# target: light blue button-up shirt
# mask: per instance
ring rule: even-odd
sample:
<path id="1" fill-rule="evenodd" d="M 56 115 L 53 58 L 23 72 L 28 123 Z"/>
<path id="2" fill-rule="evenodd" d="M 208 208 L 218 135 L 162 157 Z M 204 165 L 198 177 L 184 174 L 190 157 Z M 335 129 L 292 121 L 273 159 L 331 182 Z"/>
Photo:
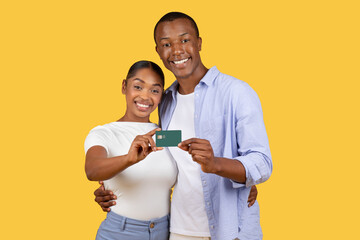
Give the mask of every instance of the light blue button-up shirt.
<path id="1" fill-rule="evenodd" d="M 265 181 L 270 177 L 272 170 L 272 163 L 268 140 L 263 120 L 261 105 L 257 95 L 247 83 L 225 74 L 220 73 L 216 67 L 211 67 L 195 88 L 195 105 L 194 120 L 196 137 L 209 140 L 212 146 L 215 156 L 236 159 L 242 163 L 246 171 L 246 183 L 242 184 L 217 175 L 201 172 L 206 212 L 209 220 L 209 227 L 212 240 L 230 240 L 238 238 L 242 240 L 254 240 L 262 239 L 262 233 L 259 220 L 259 206 L 257 202 L 249 209 L 247 202 L 251 186 Z M 165 92 L 159 108 L 159 113 L 161 126 L 165 131 L 169 125 L 176 105 L 176 92 L 178 88 L 178 83 L 176 80 Z"/>

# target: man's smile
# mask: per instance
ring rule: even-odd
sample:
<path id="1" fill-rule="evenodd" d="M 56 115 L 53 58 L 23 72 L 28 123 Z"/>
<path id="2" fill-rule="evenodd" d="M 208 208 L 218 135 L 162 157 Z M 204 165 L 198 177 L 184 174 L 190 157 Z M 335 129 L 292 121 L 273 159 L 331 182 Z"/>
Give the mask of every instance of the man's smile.
<path id="1" fill-rule="evenodd" d="M 177 64 L 181 64 L 186 62 L 191 58 L 186 58 L 181 60 L 177 60 L 171 61 L 171 62 L 177 65 Z"/>

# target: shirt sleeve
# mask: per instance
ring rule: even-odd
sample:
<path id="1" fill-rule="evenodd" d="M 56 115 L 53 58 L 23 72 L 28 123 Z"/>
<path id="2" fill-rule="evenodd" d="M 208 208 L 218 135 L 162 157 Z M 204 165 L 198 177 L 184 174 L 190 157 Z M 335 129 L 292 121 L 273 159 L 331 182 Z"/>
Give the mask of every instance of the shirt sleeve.
<path id="1" fill-rule="evenodd" d="M 268 138 L 266 133 L 260 101 L 254 90 L 246 84 L 244 88 L 235 97 L 236 102 L 234 103 L 236 114 L 236 129 L 238 152 L 239 156 L 235 158 L 242 163 L 246 172 L 246 181 L 245 186 L 247 187 L 264 182 L 269 178 L 272 172 L 272 162 L 269 145 Z M 237 188 L 245 185 L 232 181 L 233 187 Z"/>
<path id="2" fill-rule="evenodd" d="M 107 152 L 108 153 L 109 153 L 108 146 L 109 144 L 107 131 L 100 126 L 98 126 L 91 130 L 85 140 L 84 147 L 85 151 L 85 155 L 89 149 L 94 146 L 100 146 L 104 147 Z"/>

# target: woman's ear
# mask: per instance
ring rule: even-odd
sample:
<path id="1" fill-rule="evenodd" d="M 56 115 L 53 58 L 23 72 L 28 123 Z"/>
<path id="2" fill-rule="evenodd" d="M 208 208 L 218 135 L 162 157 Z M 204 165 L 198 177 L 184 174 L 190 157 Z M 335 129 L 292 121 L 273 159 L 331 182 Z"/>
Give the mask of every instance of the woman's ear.
<path id="1" fill-rule="evenodd" d="M 126 79 L 124 79 L 122 83 L 122 94 L 126 94 L 126 89 L 127 85 L 126 87 L 127 83 Z"/>

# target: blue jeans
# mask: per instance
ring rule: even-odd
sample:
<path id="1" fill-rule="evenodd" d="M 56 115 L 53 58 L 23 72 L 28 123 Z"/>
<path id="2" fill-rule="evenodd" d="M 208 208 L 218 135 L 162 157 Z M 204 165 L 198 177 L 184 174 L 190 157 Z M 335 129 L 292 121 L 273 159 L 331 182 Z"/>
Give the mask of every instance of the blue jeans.
<path id="1" fill-rule="evenodd" d="M 169 215 L 159 218 L 148 221 L 137 220 L 129 218 L 127 218 L 112 212 L 109 212 L 106 219 L 102 222 L 99 228 L 97 233 L 96 240 L 169 240 Z"/>

